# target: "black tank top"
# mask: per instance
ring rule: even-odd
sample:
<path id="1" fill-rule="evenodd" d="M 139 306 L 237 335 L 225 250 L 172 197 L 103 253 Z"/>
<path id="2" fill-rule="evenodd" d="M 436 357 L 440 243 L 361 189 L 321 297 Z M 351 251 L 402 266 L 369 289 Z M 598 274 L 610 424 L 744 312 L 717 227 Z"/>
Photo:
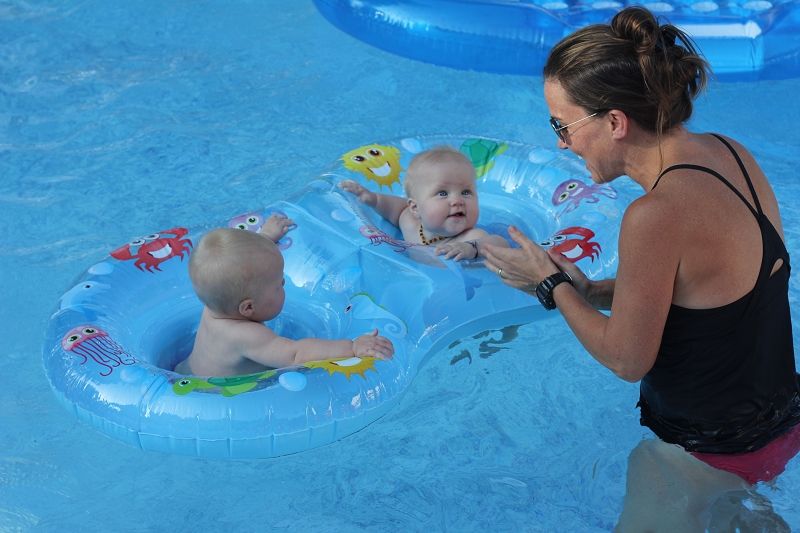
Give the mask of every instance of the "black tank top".
<path id="1" fill-rule="evenodd" d="M 758 449 L 800 421 L 800 377 L 796 374 L 788 293 L 790 266 L 788 254 L 779 234 L 763 212 L 748 173 L 737 152 L 724 138 L 715 135 L 733 154 L 743 174 L 753 199 L 755 209 L 730 182 L 714 170 L 701 166 L 686 164 L 671 166 L 661 173 L 653 189 L 664 175 L 675 169 L 692 169 L 709 174 L 720 180 L 744 202 L 758 223 L 762 239 L 762 260 L 756 284 L 750 292 L 730 304 L 711 309 L 692 309 L 671 305 L 667 318 L 658 355 L 653 367 L 640 382 L 641 423 L 666 442 L 679 444 L 689 451 L 713 453 L 739 453 Z M 770 272 L 779 258 L 784 262 L 772 276 Z"/>

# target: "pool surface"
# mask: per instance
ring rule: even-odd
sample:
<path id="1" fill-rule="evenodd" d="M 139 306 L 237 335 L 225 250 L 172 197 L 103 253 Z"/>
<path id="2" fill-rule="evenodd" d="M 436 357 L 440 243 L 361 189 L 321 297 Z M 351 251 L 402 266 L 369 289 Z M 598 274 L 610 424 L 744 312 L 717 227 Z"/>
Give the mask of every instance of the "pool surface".
<path id="1" fill-rule="evenodd" d="M 352 147 L 405 136 L 452 133 L 555 146 L 539 79 L 453 70 L 398 57 L 369 46 L 333 28 L 309 1 L 141 2 L 131 3 L 67 0 L 46 3 L 14 0 L 0 4 L 0 291 L 0 373 L 7 383 L 0 390 L 0 531 L 196 531 L 200 529 L 306 531 L 611 531 L 621 511 L 628 454 L 650 431 L 638 425 L 638 385 L 621 382 L 584 352 L 559 316 L 466 339 L 431 357 L 393 410 L 358 433 L 324 447 L 284 457 L 253 461 L 219 461 L 142 451 L 106 437 L 61 408 L 51 391 L 42 368 L 41 347 L 46 324 L 59 298 L 81 272 L 135 236 L 179 225 L 195 227 L 258 208 L 295 192 Z M 800 134 L 796 119 L 800 79 L 713 84 L 697 104 L 692 129 L 727 133 L 750 147 L 770 177 L 779 199 L 789 252 L 800 259 L 800 182 L 796 179 Z M 800 530 L 800 459 L 795 458 L 774 483 L 758 485 L 752 501 L 770 501 L 769 530 Z M 790 289 L 795 338 L 800 340 L 800 287 L 794 275 Z"/>

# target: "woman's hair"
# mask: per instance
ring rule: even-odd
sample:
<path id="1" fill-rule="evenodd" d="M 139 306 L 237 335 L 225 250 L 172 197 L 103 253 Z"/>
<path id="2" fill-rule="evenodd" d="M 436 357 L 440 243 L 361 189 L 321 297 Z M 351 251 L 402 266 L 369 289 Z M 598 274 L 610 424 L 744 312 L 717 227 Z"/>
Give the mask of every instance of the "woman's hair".
<path id="1" fill-rule="evenodd" d="M 421 179 L 425 179 L 430 168 L 434 165 L 446 163 L 457 163 L 467 166 L 473 170 L 473 178 L 474 176 L 474 168 L 471 162 L 464 153 L 455 148 L 445 145 L 440 145 L 421 152 L 414 156 L 408 167 L 404 183 L 404 189 L 407 197 L 411 197 L 413 185 Z"/>
<path id="2" fill-rule="evenodd" d="M 708 64 L 697 52 L 690 38 L 682 31 L 670 24 L 660 25 L 652 13 L 642 7 L 630 7 L 620 11 L 609 24 L 587 26 L 566 37 L 553 48 L 544 67 L 544 77 L 559 82 L 574 103 L 590 111 L 621 110 L 643 128 L 660 136 L 671 128 L 688 120 L 692 113 L 692 101 L 705 86 L 711 72 Z"/>
<path id="3" fill-rule="evenodd" d="M 265 269 L 278 268 L 280 253 L 276 245 L 268 238 L 256 233 L 240 229 L 220 228 L 207 233 L 190 256 L 189 271 L 192 284 L 199 299 L 211 310 L 228 315 L 237 314 L 239 304 L 242 300 L 253 297 L 255 291 L 263 280 Z"/>

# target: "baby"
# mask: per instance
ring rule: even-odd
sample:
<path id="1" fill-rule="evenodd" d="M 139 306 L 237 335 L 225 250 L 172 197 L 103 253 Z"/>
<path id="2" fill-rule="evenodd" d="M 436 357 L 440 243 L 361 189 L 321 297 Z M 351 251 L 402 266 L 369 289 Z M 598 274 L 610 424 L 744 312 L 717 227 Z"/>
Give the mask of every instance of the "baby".
<path id="1" fill-rule="evenodd" d="M 492 235 L 481 229 L 475 228 L 479 213 L 475 169 L 469 160 L 459 151 L 448 146 L 440 146 L 417 154 L 412 160 L 407 170 L 404 187 L 407 198 L 377 193 L 370 191 L 355 181 L 347 180 L 340 182 L 339 187 L 353 194 L 362 202 L 372 207 L 382 216 L 400 229 L 404 240 L 424 245 L 436 244 L 435 253 L 456 260 L 477 258 L 480 254 L 482 243 L 508 247 L 507 241 L 499 235 Z"/>
<path id="2" fill-rule="evenodd" d="M 189 272 L 193 286 L 204 307 L 191 355 L 174 368 L 177 373 L 205 376 L 227 376 L 254 373 L 267 369 L 301 364 L 309 361 L 353 356 L 391 358 L 395 350 L 390 340 L 378 335 L 377 329 L 352 340 L 290 339 L 279 336 L 263 323 L 280 314 L 285 299 L 282 255 L 275 243 L 291 228 L 292 220 L 274 215 L 264 225 L 259 234 L 245 230 L 225 228 L 213 230 L 204 236 L 190 257 Z"/>

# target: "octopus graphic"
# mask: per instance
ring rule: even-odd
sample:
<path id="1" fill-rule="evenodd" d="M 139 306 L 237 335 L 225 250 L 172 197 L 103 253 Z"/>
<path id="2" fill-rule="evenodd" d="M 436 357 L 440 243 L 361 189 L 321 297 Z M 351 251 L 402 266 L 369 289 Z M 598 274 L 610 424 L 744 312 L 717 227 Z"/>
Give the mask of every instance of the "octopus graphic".
<path id="1" fill-rule="evenodd" d="M 239 215 L 229 220 L 227 225 L 230 228 L 240 229 L 253 232 L 258 232 L 269 217 L 275 214 L 288 218 L 286 214 L 281 211 L 276 210 L 265 213 L 263 216 L 257 212 L 250 212 Z M 293 243 L 292 237 L 284 236 L 277 244 L 280 250 L 283 251 L 291 247 Z M 297 226 L 294 223 L 290 229 L 293 229 Z"/>
<path id="2" fill-rule="evenodd" d="M 155 269 L 160 271 L 159 265 L 173 257 L 179 257 L 183 260 L 184 253 L 189 254 L 192 246 L 191 240 L 182 238 L 188 233 L 187 229 L 179 227 L 163 231 L 135 239 L 129 243 L 111 252 L 110 256 L 123 261 L 136 259 L 134 264 L 139 270 L 151 272 Z M 163 236 L 165 234 L 172 236 Z"/>
<path id="3" fill-rule="evenodd" d="M 255 232 L 259 231 L 265 220 L 259 213 L 253 212 L 238 215 L 228 221 L 228 227 L 238 229 Z"/>
<path id="4" fill-rule="evenodd" d="M 100 376 L 109 376 L 113 370 L 121 365 L 131 365 L 136 362 L 135 358 L 126 351 L 104 331 L 96 327 L 88 325 L 82 325 L 69 330 L 62 340 L 62 349 L 83 358 L 81 365 L 85 364 L 89 358 L 106 370 L 100 372 Z"/>
<path id="5" fill-rule="evenodd" d="M 563 182 L 557 186 L 552 196 L 552 203 L 556 206 L 565 205 L 559 215 L 559 217 L 576 209 L 584 199 L 588 203 L 598 203 L 601 195 L 613 199 L 617 198 L 617 192 L 612 186 L 605 184 L 588 184 L 577 179 L 570 179 Z"/>
<path id="6" fill-rule="evenodd" d="M 601 248 L 600 244 L 590 240 L 596 235 L 593 231 L 584 227 L 574 226 L 560 230 L 549 239 L 538 243 L 545 248 L 551 248 L 565 257 L 571 262 L 574 263 L 588 256 L 592 261 L 600 255 Z M 579 238 L 569 238 L 575 236 Z"/>
<path id="7" fill-rule="evenodd" d="M 347 153 L 342 156 L 343 166 L 349 170 L 360 173 L 368 180 L 376 182 L 382 190 L 385 185 L 391 190 L 394 183 L 400 183 L 399 176 L 402 169 L 400 162 L 400 151 L 397 147 L 372 144 L 357 148 Z"/>

